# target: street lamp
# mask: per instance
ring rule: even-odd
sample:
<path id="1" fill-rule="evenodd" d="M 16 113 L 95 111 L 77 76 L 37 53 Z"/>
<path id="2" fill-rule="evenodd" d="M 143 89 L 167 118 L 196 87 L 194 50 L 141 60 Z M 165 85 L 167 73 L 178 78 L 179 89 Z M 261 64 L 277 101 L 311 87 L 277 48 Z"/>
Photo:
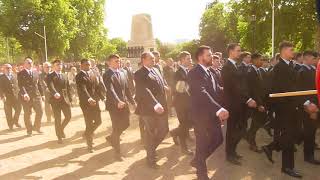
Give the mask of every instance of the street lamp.
<path id="1" fill-rule="evenodd" d="M 40 33 L 35 32 L 35 34 L 44 39 L 45 53 L 45 61 L 47 62 L 48 61 L 47 46 L 46 31 L 45 26 L 43 26 L 43 28 L 44 34 L 42 35 L 38 34 Z"/>
<path id="2" fill-rule="evenodd" d="M 269 0 L 270 4 L 272 8 L 272 57 L 276 56 L 275 55 L 274 49 L 275 43 L 275 31 L 274 33 L 275 29 L 275 4 L 274 0 L 272 0 L 272 3 L 271 0 Z"/>
<path id="3" fill-rule="evenodd" d="M 252 52 L 256 51 L 255 50 L 255 36 L 256 22 L 256 15 L 252 15 L 250 19 L 252 23 Z"/>

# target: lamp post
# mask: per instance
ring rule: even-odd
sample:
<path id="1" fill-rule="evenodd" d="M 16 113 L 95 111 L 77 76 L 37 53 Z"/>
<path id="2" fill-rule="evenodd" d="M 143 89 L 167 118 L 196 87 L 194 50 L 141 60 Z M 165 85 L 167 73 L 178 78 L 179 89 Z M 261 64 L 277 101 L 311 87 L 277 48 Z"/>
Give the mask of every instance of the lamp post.
<path id="1" fill-rule="evenodd" d="M 256 51 L 255 50 L 255 32 L 256 26 L 255 28 L 256 24 L 256 15 L 252 15 L 251 17 L 252 27 L 252 52 Z"/>
<path id="2" fill-rule="evenodd" d="M 48 59 L 47 49 L 47 45 L 46 30 L 44 25 L 43 28 L 44 34 L 42 35 L 38 34 L 40 33 L 35 32 L 35 34 L 44 39 L 45 53 L 45 60 L 47 63 Z"/>
<path id="3" fill-rule="evenodd" d="M 272 3 L 271 0 L 269 1 L 272 8 L 272 57 L 276 56 L 275 55 L 274 49 L 275 45 L 275 0 L 272 0 Z"/>

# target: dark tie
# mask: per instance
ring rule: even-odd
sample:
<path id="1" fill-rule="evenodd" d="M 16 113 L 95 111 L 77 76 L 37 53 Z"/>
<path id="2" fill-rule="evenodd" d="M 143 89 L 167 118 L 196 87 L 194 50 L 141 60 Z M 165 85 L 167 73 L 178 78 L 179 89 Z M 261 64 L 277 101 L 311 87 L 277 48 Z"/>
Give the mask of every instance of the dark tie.
<path id="1" fill-rule="evenodd" d="M 216 86 L 215 79 L 214 79 L 210 70 L 207 70 L 207 72 L 211 80 L 213 89 L 214 89 L 215 92 L 216 90 Z"/>
<path id="2" fill-rule="evenodd" d="M 289 66 L 291 69 L 294 69 L 294 65 L 293 61 L 290 61 Z"/>
<path id="3" fill-rule="evenodd" d="M 118 79 L 120 80 L 120 74 L 117 70 L 115 73 Z"/>

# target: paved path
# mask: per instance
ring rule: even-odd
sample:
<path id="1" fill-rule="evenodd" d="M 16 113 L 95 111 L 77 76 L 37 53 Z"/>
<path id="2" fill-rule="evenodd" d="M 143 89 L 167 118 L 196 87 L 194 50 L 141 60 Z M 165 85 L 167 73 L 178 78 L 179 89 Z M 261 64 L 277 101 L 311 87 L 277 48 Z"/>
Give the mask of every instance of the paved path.
<path id="1" fill-rule="evenodd" d="M 115 180 L 188 180 L 195 179 L 195 171 L 189 164 L 191 157 L 181 154 L 178 147 L 173 144 L 172 139 L 168 137 L 160 146 L 158 152 L 160 158 L 159 163 L 162 167 L 158 170 L 151 170 L 145 166 L 145 153 L 139 139 L 140 137 L 137 118 L 134 114 L 131 118 L 131 126 L 122 137 L 123 141 L 121 147 L 123 152 L 126 156 L 124 162 L 115 162 L 112 157 L 113 153 L 112 149 L 105 141 L 104 137 L 111 131 L 110 126 L 111 123 L 108 112 L 102 112 L 103 123 L 98 129 L 95 135 L 94 144 L 95 153 L 88 154 L 85 143 L 81 136 L 85 125 L 80 108 L 77 107 L 72 109 L 73 116 L 72 120 L 65 130 L 67 137 L 65 143 L 61 145 L 57 144 L 54 129 L 54 123 L 43 123 L 44 135 L 35 135 L 27 138 L 25 129 L 18 129 L 13 132 L 8 132 L 3 110 L 1 107 L 0 112 L 0 180 L 43 179 L 47 180 L 51 179 L 68 180 L 82 179 Z M 244 155 L 243 166 L 239 167 L 225 162 L 224 149 L 224 145 L 219 148 L 211 157 L 208 161 L 208 166 L 212 179 L 223 180 L 236 180 L 240 179 L 251 180 L 289 180 L 292 179 L 280 173 L 281 161 L 279 153 L 274 153 L 275 164 L 273 165 L 269 162 L 263 154 L 254 153 L 248 150 L 248 146 L 246 142 L 242 141 L 239 146 L 239 153 Z M 303 156 L 301 147 L 296 154 L 296 167 L 305 175 L 304 180 L 320 180 L 320 168 L 303 162 Z M 270 142 L 271 138 L 267 136 L 263 130 L 258 132 L 258 142 L 260 145 Z M 170 128 L 176 127 L 178 121 L 174 118 L 170 118 Z M 320 152 L 317 152 L 317 158 L 320 159 Z M 21 115 L 20 122 L 22 124 L 23 120 Z M 190 144 L 194 149 L 194 143 Z"/>

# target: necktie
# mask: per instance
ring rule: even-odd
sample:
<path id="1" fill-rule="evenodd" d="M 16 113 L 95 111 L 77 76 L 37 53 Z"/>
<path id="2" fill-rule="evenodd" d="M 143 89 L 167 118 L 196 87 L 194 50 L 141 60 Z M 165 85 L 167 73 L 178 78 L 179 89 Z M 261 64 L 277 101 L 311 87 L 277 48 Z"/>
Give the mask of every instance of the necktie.
<path id="1" fill-rule="evenodd" d="M 213 87 L 214 91 L 216 91 L 216 86 L 215 79 L 214 79 L 210 70 L 207 70 L 207 72 L 209 76 L 211 79 L 211 80 Z"/>
<path id="2" fill-rule="evenodd" d="M 294 64 L 293 61 L 290 61 L 289 66 L 292 70 L 294 68 Z"/>
<path id="3" fill-rule="evenodd" d="M 120 74 L 117 70 L 115 73 L 118 79 L 120 80 Z"/>

